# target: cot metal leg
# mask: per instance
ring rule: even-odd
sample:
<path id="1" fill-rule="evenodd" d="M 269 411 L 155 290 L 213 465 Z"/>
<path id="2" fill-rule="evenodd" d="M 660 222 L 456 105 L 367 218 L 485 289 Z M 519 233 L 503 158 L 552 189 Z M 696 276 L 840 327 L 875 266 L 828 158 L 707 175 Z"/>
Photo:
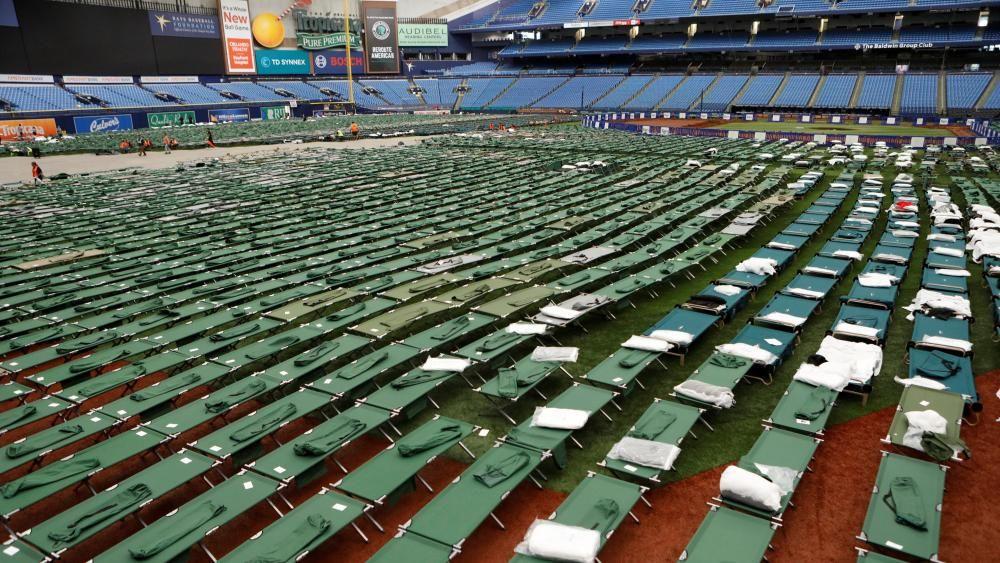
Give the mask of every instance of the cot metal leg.
<path id="1" fill-rule="evenodd" d="M 339 460 L 334 457 L 331 457 L 332 461 L 336 464 L 341 471 L 346 474 L 348 473 L 348 470 L 343 466 Z"/>
<path id="2" fill-rule="evenodd" d="M 379 532 L 385 533 L 385 530 L 381 524 L 372 516 L 365 510 L 364 514 L 367 519 L 374 525 Z"/>
<path id="3" fill-rule="evenodd" d="M 636 384 L 643 390 L 647 389 L 646 388 L 639 378 L 636 378 L 635 381 Z"/>
<path id="4" fill-rule="evenodd" d="M 632 511 L 629 511 L 628 514 L 635 523 L 638 524 L 640 523 L 639 519 L 636 516 Z"/>
<path id="5" fill-rule="evenodd" d="M 533 476 L 529 474 L 528 477 L 536 486 L 538 488 L 541 490 L 543 489 L 542 485 Z"/>
<path id="6" fill-rule="evenodd" d="M 490 516 L 497 524 L 502 530 L 506 530 L 505 526 L 496 515 L 492 512 L 490 512 Z"/>
<path id="7" fill-rule="evenodd" d="M 403 435 L 401 431 L 390 421 L 386 422 L 392 430 L 398 435 L 396 436 L 402 437 Z"/>
<path id="8" fill-rule="evenodd" d="M 419 480 L 424 487 L 428 489 L 429 492 L 434 493 L 434 490 L 424 478 L 418 474 L 418 475 L 415 476 L 417 480 Z"/>
<path id="9" fill-rule="evenodd" d="M 279 498 L 281 498 L 288 507 L 293 510 L 294 508 L 293 504 L 279 491 L 277 494 Z"/>
<path id="10" fill-rule="evenodd" d="M 653 505 L 642 495 L 640 495 L 639 500 L 641 500 L 648 508 L 652 509 Z"/>
<path id="11" fill-rule="evenodd" d="M 198 542 L 198 544 L 197 544 L 202 551 L 206 554 L 213 563 L 217 563 L 217 558 L 204 546 L 202 542 Z"/>
<path id="12" fill-rule="evenodd" d="M 575 437 L 571 436 L 570 435 L 570 439 L 578 448 L 583 449 L 584 449 L 582 445 Z"/>
<path id="13" fill-rule="evenodd" d="M 664 370 L 668 370 L 668 368 L 666 364 L 658 357 L 657 356 L 656 361 Z"/>
<path id="14" fill-rule="evenodd" d="M 476 459 L 476 457 L 468 448 L 464 443 L 460 442 L 458 442 L 458 444 L 462 450 L 474 460 Z"/>
<path id="15" fill-rule="evenodd" d="M 273 502 L 271 499 L 266 499 L 267 504 L 276 512 L 279 518 L 283 517 L 283 514 L 279 509 Z"/>
<path id="16" fill-rule="evenodd" d="M 699 417 L 699 419 L 710 431 L 714 432 L 714 427 L 703 417 Z"/>
<path id="17" fill-rule="evenodd" d="M 536 388 L 533 388 L 533 392 L 534 392 L 541 398 L 546 401 L 548 401 L 547 397 L 540 391 Z M 564 370 L 562 371 L 568 375 L 570 374 Z"/>
<path id="18" fill-rule="evenodd" d="M 360 529 L 356 524 L 352 522 L 351 525 L 354 530 L 358 533 L 365 543 L 369 543 L 369 539 L 367 537 Z"/>
<path id="19" fill-rule="evenodd" d="M 694 439 L 698 439 L 698 436 L 693 432 L 694 431 L 689 429 L 688 432 Z"/>

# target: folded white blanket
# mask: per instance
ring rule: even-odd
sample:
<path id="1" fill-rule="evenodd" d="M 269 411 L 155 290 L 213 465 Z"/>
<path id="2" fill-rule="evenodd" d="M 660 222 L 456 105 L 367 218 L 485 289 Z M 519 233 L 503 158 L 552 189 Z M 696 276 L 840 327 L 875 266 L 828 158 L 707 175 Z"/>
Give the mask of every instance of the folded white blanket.
<path id="1" fill-rule="evenodd" d="M 782 493 L 779 487 L 767 479 L 737 466 L 733 465 L 726 468 L 723 472 L 719 482 L 720 494 L 724 497 L 733 499 L 745 504 L 774 513 L 780 512 L 781 508 Z"/>
<path id="2" fill-rule="evenodd" d="M 836 277 L 838 273 L 837 271 L 825 268 L 812 266 L 807 266 L 803 268 L 803 273 L 811 274 L 815 274 L 823 276 L 832 277 Z"/>
<path id="3" fill-rule="evenodd" d="M 684 331 L 666 330 L 654 330 L 649 336 L 652 338 L 665 341 L 676 345 L 683 346 L 690 345 L 693 341 L 693 335 Z"/>
<path id="4" fill-rule="evenodd" d="M 911 304 L 903 308 L 911 313 L 906 318 L 912 321 L 914 318 L 913 313 L 925 308 L 932 309 L 941 309 L 953 311 L 956 315 L 968 318 L 972 317 L 970 303 L 967 299 L 960 296 L 947 294 L 926 289 L 920 289 Z"/>
<path id="5" fill-rule="evenodd" d="M 973 259 L 977 263 L 981 262 L 983 256 L 995 256 L 1000 257 L 1000 232 L 981 229 L 974 232 L 970 232 L 970 239 L 966 247 L 971 250 Z"/>
<path id="6" fill-rule="evenodd" d="M 951 349 L 956 349 L 968 352 L 972 350 L 973 346 L 971 342 L 965 340 L 939 336 L 935 336 L 923 335 L 923 336 L 919 343 L 927 345 Z"/>
<path id="7" fill-rule="evenodd" d="M 548 328 L 548 325 L 533 323 L 513 323 L 505 328 L 505 332 L 522 335 L 535 335 L 544 334 Z"/>
<path id="8" fill-rule="evenodd" d="M 668 351 L 674 347 L 671 343 L 662 340 L 644 336 L 635 335 L 631 337 L 625 342 L 620 345 L 624 348 L 654 352 L 664 352 Z"/>
<path id="9" fill-rule="evenodd" d="M 798 327 L 805 323 L 808 319 L 780 312 L 772 312 L 760 317 L 763 320 L 791 327 Z"/>
<path id="10" fill-rule="evenodd" d="M 895 283 L 899 281 L 899 278 L 893 275 L 874 272 L 860 274 L 857 278 L 857 280 L 860 285 L 866 287 L 892 287 Z"/>
<path id="11" fill-rule="evenodd" d="M 963 258 L 965 255 L 962 250 L 951 248 L 938 246 L 936 247 L 932 247 L 931 252 L 947 256 Z"/>
<path id="12" fill-rule="evenodd" d="M 795 245 L 785 243 L 777 242 L 772 241 L 767 244 L 767 247 L 776 249 L 787 250 L 793 250 L 797 248 Z"/>
<path id="13" fill-rule="evenodd" d="M 466 359 L 456 358 L 450 358 L 440 357 L 438 358 L 427 358 L 420 369 L 427 371 L 444 371 L 461 373 L 471 365 L 471 361 Z"/>
<path id="14" fill-rule="evenodd" d="M 919 234 L 913 231 L 903 230 L 894 230 L 890 232 L 894 236 L 898 238 L 918 238 Z"/>
<path id="15" fill-rule="evenodd" d="M 583 312 L 555 305 L 549 305 L 541 308 L 540 312 L 544 315 L 558 319 L 565 320 L 572 320 L 580 316 Z"/>
<path id="16" fill-rule="evenodd" d="M 625 436 L 612 447 L 606 457 L 648 467 L 665 470 L 670 470 L 680 453 L 680 449 L 675 445 Z"/>
<path id="17" fill-rule="evenodd" d="M 573 347 L 549 347 L 539 346 L 534 349 L 531 355 L 531 360 L 538 362 L 576 362 L 579 354 L 579 348 Z"/>
<path id="18" fill-rule="evenodd" d="M 940 233 L 928 234 L 926 238 L 929 241 L 954 242 L 958 239 L 953 235 L 946 234 Z"/>
<path id="19" fill-rule="evenodd" d="M 601 535 L 599 531 L 576 526 L 567 525 L 547 520 L 536 520 L 529 528 L 524 539 L 515 549 L 517 553 L 544 560 L 559 561 L 578 563 L 594 563 L 601 546 Z"/>
<path id="20" fill-rule="evenodd" d="M 740 293 L 741 289 L 735 286 L 723 284 L 723 285 L 713 285 L 713 291 L 723 295 L 730 296 L 736 295 Z"/>
<path id="21" fill-rule="evenodd" d="M 815 291 L 802 288 L 792 288 L 785 290 L 788 293 L 799 296 L 811 299 L 820 299 L 825 295 L 821 292 Z"/>
<path id="22" fill-rule="evenodd" d="M 834 332 L 848 335 L 859 336 L 869 338 L 877 338 L 880 329 L 844 322 L 840 322 L 834 327 Z"/>
<path id="23" fill-rule="evenodd" d="M 804 362 L 793 376 L 793 380 L 801 381 L 814 386 L 821 386 L 840 392 L 851 382 L 850 374 L 852 370 L 851 366 L 835 363 L 829 361 L 820 365 L 815 365 Z"/>
<path id="24" fill-rule="evenodd" d="M 531 426 L 558 429 L 575 430 L 583 427 L 588 420 L 591 413 L 583 410 L 545 407 L 536 407 L 531 420 Z"/>
<path id="25" fill-rule="evenodd" d="M 833 253 L 833 257 L 842 258 L 846 258 L 858 261 L 862 260 L 865 257 L 860 252 L 844 250 L 838 250 Z"/>
<path id="26" fill-rule="evenodd" d="M 947 430 L 948 424 L 947 420 L 938 412 L 931 410 L 924 410 L 922 411 L 908 411 L 903 413 L 908 425 L 902 440 L 903 445 L 920 451 L 924 451 L 921 442 L 924 432 L 930 432 L 936 434 L 945 434 Z"/>
<path id="27" fill-rule="evenodd" d="M 961 269 L 935 269 L 935 273 L 946 276 L 955 277 L 970 277 L 972 273 L 967 270 Z"/>
<path id="28" fill-rule="evenodd" d="M 778 263 L 775 259 L 751 257 L 741 262 L 736 266 L 736 270 L 740 272 L 746 272 L 761 275 L 774 275 L 776 271 L 775 267 Z"/>
<path id="29" fill-rule="evenodd" d="M 895 221 L 894 224 L 896 226 L 903 227 L 920 228 L 920 223 L 912 221 Z"/>
<path id="30" fill-rule="evenodd" d="M 862 384 L 866 384 L 875 376 L 879 374 L 883 363 L 883 350 L 879 345 L 842 340 L 832 336 L 825 336 L 816 354 L 825 358 L 829 362 L 850 366 L 850 376 L 852 381 Z"/>
<path id="31" fill-rule="evenodd" d="M 682 382 L 673 388 L 677 394 L 710 404 L 720 408 L 731 408 L 734 403 L 734 395 L 731 389 L 724 387 L 711 384 L 696 380 L 689 379 Z"/>
<path id="32" fill-rule="evenodd" d="M 772 353 L 756 345 L 751 345 L 744 343 L 726 343 L 715 347 L 717 351 L 753 360 L 753 361 L 770 365 L 777 361 L 778 357 Z"/>

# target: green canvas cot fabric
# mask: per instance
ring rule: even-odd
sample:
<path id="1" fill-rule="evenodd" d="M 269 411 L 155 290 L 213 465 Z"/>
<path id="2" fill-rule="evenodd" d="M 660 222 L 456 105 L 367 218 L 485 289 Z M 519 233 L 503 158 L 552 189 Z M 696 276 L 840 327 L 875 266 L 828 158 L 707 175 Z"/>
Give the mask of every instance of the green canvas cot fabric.
<path id="1" fill-rule="evenodd" d="M 658 410 L 628 433 L 630 437 L 647 440 L 654 440 L 670 427 L 678 419 L 674 413 Z"/>
<path id="2" fill-rule="evenodd" d="M 266 349 L 254 352 L 249 352 L 244 354 L 245 359 L 252 361 L 268 357 L 274 353 L 302 341 L 302 337 L 295 335 L 285 335 L 266 343 Z"/>
<path id="3" fill-rule="evenodd" d="M 471 324 L 472 318 L 468 316 L 462 316 L 445 323 L 445 329 L 441 332 L 430 337 L 434 340 L 445 342 L 458 335 L 463 333 Z"/>
<path id="4" fill-rule="evenodd" d="M 613 498 L 603 498 L 594 503 L 593 508 L 585 513 L 575 525 L 592 530 L 596 530 L 601 532 L 602 537 L 612 530 L 621 513 L 621 508 L 618 503 Z"/>
<path id="5" fill-rule="evenodd" d="M 709 364 L 715 366 L 727 369 L 735 369 L 747 366 L 750 362 L 750 360 L 736 356 L 722 353 L 714 353 L 709 360 Z"/>
<path id="6" fill-rule="evenodd" d="M 440 371 L 430 371 L 417 369 L 391 382 L 390 385 L 393 389 L 402 389 L 422 384 L 450 378 L 454 372 Z"/>
<path id="7" fill-rule="evenodd" d="M 971 458 L 971 453 L 966 443 L 957 436 L 951 437 L 944 435 L 925 431 L 921 437 L 920 443 L 924 452 L 937 461 L 942 462 L 946 461 L 952 458 L 956 451 Z"/>
<path id="8" fill-rule="evenodd" d="M 152 491 L 146 484 L 137 483 L 118 493 L 103 503 L 80 515 L 76 520 L 66 523 L 63 529 L 50 531 L 46 536 L 55 542 L 62 543 L 72 542 L 86 531 L 109 520 L 117 519 L 120 514 L 130 512 L 136 506 L 152 496 Z"/>
<path id="9" fill-rule="evenodd" d="M 389 352 L 384 349 L 372 353 L 352 364 L 345 366 L 337 371 L 337 377 L 344 379 L 353 379 L 377 367 L 389 358 Z"/>
<path id="10" fill-rule="evenodd" d="M 122 336 L 117 332 L 112 330 L 99 333 L 58 345 L 55 348 L 56 352 L 61 355 L 76 353 L 86 349 L 96 347 L 104 343 L 112 341 Z"/>
<path id="11" fill-rule="evenodd" d="M 285 563 L 294 559 L 296 555 L 303 551 L 318 538 L 324 535 L 331 525 L 331 521 L 319 514 L 311 514 L 289 533 L 282 537 L 280 542 L 275 542 L 271 547 L 260 553 L 245 560 L 246 563 Z"/>
<path id="12" fill-rule="evenodd" d="M 341 424 L 317 436 L 312 437 L 308 440 L 294 444 L 293 450 L 296 455 L 312 457 L 324 456 L 338 448 L 345 442 L 353 438 L 366 429 L 365 423 L 352 418 L 346 418 Z"/>
<path id="13" fill-rule="evenodd" d="M 204 501 L 192 513 L 187 515 L 183 522 L 179 522 L 172 532 L 154 543 L 143 547 L 129 548 L 128 551 L 133 558 L 139 560 L 150 559 L 174 544 L 190 533 L 224 513 L 228 508 L 224 505 L 215 503 L 211 501 Z"/>
<path id="14" fill-rule="evenodd" d="M 895 515 L 896 522 L 918 530 L 927 531 L 927 525 L 926 516 L 920 490 L 916 482 L 912 477 L 904 476 L 897 476 L 889 483 L 889 491 L 882 496 L 882 500 L 892 511 Z"/>
<path id="15" fill-rule="evenodd" d="M 197 383 L 201 380 L 201 376 L 196 373 L 188 373 L 187 375 L 179 376 L 165 380 L 157 385 L 152 386 L 130 395 L 132 401 L 140 402 L 155 398 L 188 387 Z"/>
<path id="16" fill-rule="evenodd" d="M 112 349 L 98 352 L 87 358 L 81 361 L 75 362 L 69 366 L 69 373 L 74 374 L 85 373 L 125 358 L 133 354 L 133 350 L 127 346 L 119 349 Z"/>
<path id="17" fill-rule="evenodd" d="M 796 409 L 794 414 L 798 418 L 811 421 L 816 420 L 825 412 L 835 397 L 835 392 L 829 388 L 821 387 L 816 387 L 810 392 L 808 396 Z"/>
<path id="18" fill-rule="evenodd" d="M 80 395 L 87 397 L 92 397 L 123 384 L 134 380 L 146 374 L 146 369 L 144 365 L 140 364 L 131 364 L 113 372 L 95 378 L 85 386 L 80 387 L 75 391 Z"/>
<path id="19" fill-rule="evenodd" d="M 367 307 L 364 301 L 333 313 L 325 317 L 326 320 L 332 322 L 343 320 L 354 316 L 363 313 Z"/>
<path id="20" fill-rule="evenodd" d="M 271 431 L 278 426 L 284 421 L 295 415 L 298 410 L 296 404 L 290 403 L 263 415 L 249 424 L 243 426 L 230 434 L 229 438 L 236 442 L 242 442 L 252 440 L 261 435 Z"/>
<path id="21" fill-rule="evenodd" d="M 619 358 L 618 363 L 621 367 L 629 369 L 650 362 L 652 358 L 658 356 L 659 352 L 654 352 L 639 350 L 631 350 Z"/>
<path id="22" fill-rule="evenodd" d="M 32 436 L 22 442 L 12 444 L 5 449 L 6 458 L 15 459 L 35 453 L 65 441 L 70 440 L 84 431 L 83 427 L 79 425 L 68 425 L 57 429 L 56 431 L 47 436 Z"/>
<path id="23" fill-rule="evenodd" d="M 516 473 L 531 461 L 531 457 L 525 452 L 517 452 L 510 455 L 496 463 L 488 465 L 472 475 L 480 483 L 487 487 L 492 488 L 498 485 Z"/>
<path id="24" fill-rule="evenodd" d="M 209 339 L 214 342 L 219 342 L 228 341 L 252 334 L 258 331 L 261 327 L 260 323 L 247 323 L 209 336 Z"/>
<path id="25" fill-rule="evenodd" d="M 4 430 L 9 429 L 21 421 L 29 418 L 33 416 L 37 413 L 37 407 L 32 404 L 28 404 L 12 409 L 0 414 L 0 429 Z"/>
<path id="26" fill-rule="evenodd" d="M 305 367 L 323 358 L 328 354 L 340 348 L 341 342 L 335 341 L 327 341 L 297 356 L 293 362 L 296 367 Z"/>
<path id="27" fill-rule="evenodd" d="M 234 405 L 239 404 L 245 401 L 249 398 L 253 397 L 267 389 L 267 385 L 264 381 L 254 380 L 238 389 L 219 397 L 205 403 L 205 410 L 209 413 L 221 413 Z"/>
<path id="28" fill-rule="evenodd" d="M 442 426 L 434 435 L 420 440 L 411 440 L 401 441 L 396 448 L 400 455 L 404 457 L 411 457 L 446 443 L 459 440 L 463 434 L 463 429 L 457 424 Z"/>
<path id="29" fill-rule="evenodd" d="M 480 345 L 476 347 L 476 351 L 486 353 L 492 352 L 519 340 L 522 336 L 515 333 L 501 332 L 489 337 L 482 341 Z"/>
<path id="30" fill-rule="evenodd" d="M 92 458 L 73 459 L 65 463 L 52 464 L 22 477 L 3 484 L 0 488 L 0 493 L 5 498 L 13 498 L 22 492 L 46 485 L 99 468 L 101 464 L 99 460 Z"/>

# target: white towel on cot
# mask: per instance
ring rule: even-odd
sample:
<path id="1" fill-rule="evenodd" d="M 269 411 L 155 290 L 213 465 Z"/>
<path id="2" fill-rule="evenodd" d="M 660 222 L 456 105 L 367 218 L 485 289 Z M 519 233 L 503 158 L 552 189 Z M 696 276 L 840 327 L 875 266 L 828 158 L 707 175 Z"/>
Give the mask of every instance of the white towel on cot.
<path id="1" fill-rule="evenodd" d="M 535 335 L 544 334 L 548 327 L 548 325 L 533 323 L 513 323 L 505 328 L 505 332 L 522 335 Z"/>
<path id="2" fill-rule="evenodd" d="M 558 319 L 565 320 L 572 320 L 580 316 L 584 312 L 554 305 L 549 305 L 541 308 L 540 312 L 544 315 Z"/>
<path id="3" fill-rule="evenodd" d="M 588 420 L 591 413 L 583 410 L 545 407 L 536 407 L 531 422 L 531 426 L 558 429 L 575 430 L 583 427 Z"/>
<path id="4" fill-rule="evenodd" d="M 740 293 L 740 288 L 732 285 L 724 285 L 714 285 L 713 288 L 714 291 L 723 295 L 730 296 L 736 295 Z"/>
<path id="5" fill-rule="evenodd" d="M 531 360 L 538 362 L 576 362 L 578 358 L 579 348 L 575 347 L 550 347 L 538 346 L 533 351 L 531 355 Z"/>
<path id="6" fill-rule="evenodd" d="M 548 520 L 536 520 L 529 528 L 523 540 L 515 549 L 517 553 L 544 560 L 559 561 L 575 563 L 590 563 L 594 562 L 601 546 L 601 535 L 599 531 L 576 526 L 567 525 Z"/>
<path id="7" fill-rule="evenodd" d="M 625 342 L 621 344 L 622 347 L 632 349 L 653 352 L 664 352 L 668 351 L 674 347 L 671 343 L 662 340 L 644 336 L 635 335 L 631 337 Z"/>
<path id="8" fill-rule="evenodd" d="M 756 345 L 751 345 L 744 343 L 727 343 L 715 347 L 717 351 L 749 359 L 769 365 L 774 363 L 779 359 L 776 355 Z"/>
<path id="9" fill-rule="evenodd" d="M 751 506 L 775 513 L 780 512 L 782 495 L 780 488 L 768 479 L 734 465 L 725 468 L 720 480 L 719 487 L 722 496 L 734 499 Z"/>
<path id="10" fill-rule="evenodd" d="M 690 345 L 693 341 L 693 335 L 684 331 L 666 330 L 654 330 L 649 336 L 652 338 L 665 341 L 677 345 Z"/>
<path id="11" fill-rule="evenodd" d="M 438 358 L 427 358 L 420 369 L 427 371 L 445 371 L 461 373 L 468 368 L 471 363 L 469 360 L 457 358 L 448 358 L 440 357 Z"/>

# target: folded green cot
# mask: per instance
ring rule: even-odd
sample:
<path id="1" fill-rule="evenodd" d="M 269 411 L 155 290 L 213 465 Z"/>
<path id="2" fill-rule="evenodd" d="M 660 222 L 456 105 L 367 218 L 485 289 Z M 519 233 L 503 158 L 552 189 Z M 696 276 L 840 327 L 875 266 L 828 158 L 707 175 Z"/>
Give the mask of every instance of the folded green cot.
<path id="1" fill-rule="evenodd" d="M 399 272 L 395 272 L 372 280 L 363 282 L 355 286 L 351 287 L 352 290 L 369 294 L 375 294 L 384 292 L 403 284 L 425 277 L 422 273 L 410 270 L 404 270 Z"/>
<path id="2" fill-rule="evenodd" d="M 455 318 L 405 338 L 402 343 L 415 348 L 423 352 L 428 352 L 450 346 L 457 341 L 468 338 L 484 328 L 489 326 L 496 320 L 494 317 L 477 313 L 468 313 Z"/>
<path id="3" fill-rule="evenodd" d="M 59 557 L 64 551 L 82 543 L 91 537 L 132 515 L 137 515 L 144 506 L 201 477 L 208 482 L 204 475 L 219 463 L 206 456 L 182 449 L 177 453 L 158 462 L 120 482 L 26 530 L 21 537 L 55 557 Z"/>
<path id="4" fill-rule="evenodd" d="M 196 544 L 207 550 L 201 543 L 206 537 L 260 503 L 268 500 L 280 517 L 281 514 L 268 499 L 283 487 L 281 483 L 245 470 L 229 478 L 125 539 L 113 547 L 94 558 L 94 563 L 127 563 L 139 560 L 164 563 L 184 554 Z"/>
<path id="5" fill-rule="evenodd" d="M 501 438 L 503 442 L 525 448 L 543 452 L 552 457 L 558 467 L 564 467 L 567 460 L 565 440 L 571 440 L 579 447 L 583 447 L 573 436 L 574 430 L 532 426 L 532 419 L 530 416 Z M 618 394 L 611 391 L 577 383 L 573 383 L 570 387 L 551 400 L 545 407 L 584 411 L 590 413 L 590 421 L 598 412 L 608 420 L 613 420 L 604 410 L 609 404 L 616 406 L 613 400 Z"/>
<path id="6" fill-rule="evenodd" d="M 506 295 L 487 302 L 473 308 L 477 312 L 501 318 L 505 318 L 511 316 L 527 309 L 536 307 L 544 303 L 546 299 L 556 294 L 557 290 L 544 286 L 533 286 L 512 292 Z"/>
<path id="7" fill-rule="evenodd" d="M 171 376 L 143 389 L 125 395 L 100 407 L 100 411 L 124 421 L 134 416 L 141 416 L 149 412 L 154 411 L 170 403 L 191 390 L 211 385 L 215 382 L 223 379 L 233 372 L 229 368 L 211 362 L 207 362 L 184 371 L 172 374 Z"/>
<path id="8" fill-rule="evenodd" d="M 946 467 L 937 464 L 882 451 L 878 474 L 859 539 L 870 544 L 923 559 L 938 561 L 942 505 L 945 486 Z"/>
<path id="9" fill-rule="evenodd" d="M 318 321 L 326 324 L 328 329 L 341 329 L 355 324 L 362 320 L 382 312 L 390 310 L 398 305 L 398 301 L 379 297 L 373 297 L 347 306 L 334 312 L 321 317 Z"/>
<path id="10" fill-rule="evenodd" d="M 556 259 L 546 259 L 539 261 L 530 263 L 523 265 L 518 268 L 503 274 L 503 279 L 511 280 L 520 283 L 528 283 L 542 276 L 571 265 L 570 263 Z"/>
<path id="11" fill-rule="evenodd" d="M 760 563 L 765 557 L 778 524 L 771 521 L 737 511 L 729 508 L 711 505 L 709 512 L 680 556 L 678 560 L 690 563 Z"/>
<path id="12" fill-rule="evenodd" d="M 536 338 L 538 335 L 525 335 L 507 332 L 506 328 L 501 328 L 458 349 L 454 355 L 472 360 L 476 362 L 489 363 L 504 357 L 509 351 L 522 344 Z"/>
<path id="13" fill-rule="evenodd" d="M 686 379 L 728 389 L 732 391 L 741 380 L 749 374 L 754 365 L 752 360 L 734 355 L 718 352 L 714 353 Z M 717 409 L 723 408 L 723 405 L 709 402 L 691 395 L 677 391 L 676 386 L 670 395 L 682 402 L 692 404 L 698 407 Z"/>
<path id="14" fill-rule="evenodd" d="M 639 520 L 632 512 L 633 505 L 641 499 L 646 502 L 642 495 L 647 491 L 645 487 L 588 471 L 587 476 L 570 494 L 547 519 L 560 524 L 599 531 L 601 549 L 628 515 L 638 524 Z M 548 561 L 545 559 L 521 554 L 517 554 L 509 561 L 513 562 Z"/>
<path id="15" fill-rule="evenodd" d="M 255 445 L 264 438 L 271 435 L 290 422 L 321 411 L 333 402 L 333 398 L 328 395 L 308 389 L 299 389 L 299 391 L 280 399 L 244 416 L 234 420 L 203 437 L 188 444 L 191 448 L 221 459 L 226 459 L 247 448 Z"/>
<path id="16" fill-rule="evenodd" d="M 5 403 L 9 401 L 16 401 L 19 403 L 23 403 L 34 390 L 34 389 L 23 385 L 14 381 L 10 381 L 0 385 L 0 403 Z"/>
<path id="17" fill-rule="evenodd" d="M 376 377 L 393 370 L 411 365 L 411 361 L 422 353 L 419 349 L 400 343 L 395 343 L 375 350 L 331 372 L 308 384 L 307 387 L 332 395 L 337 398 L 351 397 L 371 387 Z"/>
<path id="18" fill-rule="evenodd" d="M 430 487 L 420 476 L 420 471 L 436 458 L 457 445 L 475 459 L 462 443 L 463 439 L 478 431 L 479 427 L 459 420 L 435 415 L 432 419 L 390 445 L 377 455 L 330 486 L 354 497 L 379 506 L 385 505 L 407 491 L 410 483 L 418 481 L 432 491 Z"/>
<path id="19" fill-rule="evenodd" d="M 722 495 L 715 500 L 728 506 L 766 518 L 771 518 L 780 522 L 785 511 L 791 502 L 791 498 L 800 480 L 809 467 L 811 461 L 820 442 L 819 438 L 768 426 L 765 426 L 752 447 L 738 462 L 739 467 L 767 478 L 767 466 L 793 470 L 795 474 L 791 484 L 792 490 L 782 493 L 780 510 L 774 513 L 747 504 L 738 500 Z"/>
<path id="20" fill-rule="evenodd" d="M 917 449 L 938 462 L 945 462 L 949 460 L 959 460 L 970 457 L 970 452 L 960 437 L 962 419 L 964 414 L 965 402 L 962 396 L 951 392 L 912 385 L 904 388 L 898 405 L 887 435 L 882 441 L 897 447 Z M 948 422 L 944 434 L 928 432 L 919 433 L 904 440 L 909 426 L 905 413 L 914 411 L 934 411 Z"/>
<path id="21" fill-rule="evenodd" d="M 324 488 L 319 492 L 254 535 L 220 560 L 224 562 L 241 563 L 248 561 L 291 562 L 297 561 L 329 540 L 340 531 L 350 526 L 367 542 L 367 538 L 357 525 L 355 521 L 371 507 L 366 504 Z"/>
<path id="22" fill-rule="evenodd" d="M 578 290 L 589 285 L 594 284 L 611 275 L 613 271 L 618 271 L 626 269 L 648 259 L 648 256 L 640 256 L 635 260 L 627 260 L 626 256 L 615 260 L 615 264 L 610 266 L 607 262 L 601 266 L 582 270 L 568 275 L 547 284 L 547 286 L 560 293 Z"/>
<path id="23" fill-rule="evenodd" d="M 499 368 L 497 376 L 488 380 L 474 390 L 486 397 L 511 424 L 517 424 L 505 411 L 505 407 L 517 401 L 532 390 L 544 400 L 548 399 L 535 388 L 550 375 L 558 370 L 562 370 L 566 373 L 560 362 L 541 362 L 532 360 L 530 355 L 519 360 L 511 367 Z"/>
<path id="24" fill-rule="evenodd" d="M 449 309 L 449 305 L 435 301 L 426 300 L 419 302 L 405 305 L 370 319 L 350 328 L 356 333 L 375 338 L 383 338 L 387 336 L 404 330 L 414 323 L 429 316 L 438 314 Z"/>
<path id="25" fill-rule="evenodd" d="M 409 534 L 415 534 L 455 549 L 460 549 L 463 543 L 479 526 L 488 517 L 500 522 L 493 512 L 525 479 L 533 479 L 531 475 L 546 456 L 544 453 L 506 444 L 497 444 L 480 457 L 409 520 L 399 527 Z"/>
<path id="26" fill-rule="evenodd" d="M 106 394 L 110 397 L 114 396 L 113 391 L 120 395 L 127 393 L 140 381 L 145 377 L 162 372 L 168 374 L 191 364 L 192 360 L 185 355 L 170 351 L 162 351 L 154 355 L 141 359 L 133 361 L 121 367 L 61 388 L 55 395 L 81 405 L 86 405 L 89 400 L 101 398 Z"/>
<path id="27" fill-rule="evenodd" d="M 16 512 L 40 502 L 70 486 L 87 481 L 94 474 L 138 455 L 155 451 L 161 445 L 168 441 L 167 437 L 148 429 L 140 428 L 121 433 L 33 471 L 23 476 L 3 482 L 0 486 L 0 514 L 9 519 Z"/>
<path id="28" fill-rule="evenodd" d="M 405 530 L 399 530 L 396 535 L 369 559 L 369 563 L 397 563 L 401 561 L 418 561 L 422 563 L 446 563 L 461 552 L 457 547 L 447 546 L 439 542 Z"/>
<path id="29" fill-rule="evenodd" d="M 778 403 L 765 422 L 783 428 L 814 435 L 822 435 L 838 395 L 835 390 L 821 386 L 817 387 L 801 381 L 792 380 L 786 389 Z"/>
<path id="30" fill-rule="evenodd" d="M 440 408 L 430 396 L 431 392 L 439 386 L 444 384 L 457 375 L 463 378 L 470 388 L 474 387 L 466 376 L 460 373 L 452 371 L 430 371 L 417 368 L 406 373 L 357 402 L 377 407 L 408 418 L 420 412 L 430 403 L 435 408 Z"/>
<path id="31" fill-rule="evenodd" d="M 29 463 L 33 468 L 42 463 L 48 455 L 62 448 L 78 444 L 88 438 L 102 434 L 107 436 L 113 428 L 122 422 L 117 419 L 97 411 L 91 411 L 17 440 L 2 447 L 4 453 L 0 458 L 0 475 Z"/>
<path id="32" fill-rule="evenodd" d="M 632 349 L 623 347 L 594 367 L 581 377 L 591 383 L 607 386 L 618 390 L 629 391 L 635 386 L 644 387 L 638 377 L 652 362 L 658 362 L 662 368 L 666 369 L 663 363 L 659 360 L 660 352 Z"/>
<path id="33" fill-rule="evenodd" d="M 334 457 L 337 452 L 359 437 L 379 429 L 390 420 L 390 413 L 381 409 L 360 404 L 349 408 L 292 439 L 255 461 L 248 463 L 247 467 L 274 479 L 288 483 L 312 469 L 323 464 L 327 458 L 332 459 L 346 474 L 346 469 Z"/>
<path id="34" fill-rule="evenodd" d="M 55 396 L 45 395 L 33 401 L 19 405 L 0 414 L 0 436 L 6 433 L 53 416 L 65 417 L 70 409 L 74 407 L 74 403 L 62 399 Z"/>
<path id="35" fill-rule="evenodd" d="M 703 409 L 656 398 L 625 435 L 629 437 L 680 446 L 687 435 L 696 437 L 691 429 L 706 411 Z M 630 463 L 622 460 L 606 457 L 597 464 L 607 469 L 616 476 L 624 479 L 635 480 L 653 485 L 662 485 L 660 477 L 664 470 L 657 468 Z"/>

